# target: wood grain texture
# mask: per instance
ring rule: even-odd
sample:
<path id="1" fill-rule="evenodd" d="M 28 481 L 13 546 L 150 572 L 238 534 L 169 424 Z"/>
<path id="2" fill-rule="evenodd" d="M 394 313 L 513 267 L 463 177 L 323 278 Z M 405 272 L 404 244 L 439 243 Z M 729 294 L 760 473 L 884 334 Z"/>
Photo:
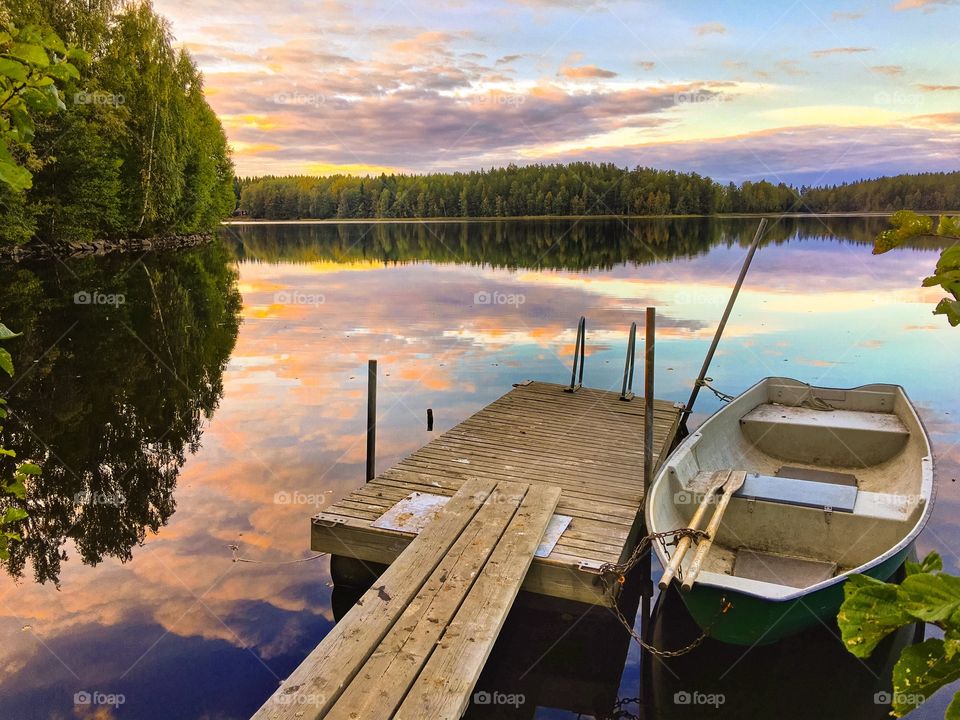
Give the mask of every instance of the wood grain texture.
<path id="1" fill-rule="evenodd" d="M 398 720 L 458 720 L 466 709 L 473 689 L 511 608 L 548 522 L 559 500 L 561 490 L 545 486 L 532 486 L 515 516 L 465 599 L 394 717 Z"/>
<path id="2" fill-rule="evenodd" d="M 548 558 L 535 558 L 523 588 L 573 600 L 602 602 L 594 575 L 579 568 L 581 561 L 593 565 L 622 560 L 631 553 L 638 537 L 643 499 L 643 397 L 621 402 L 619 392 L 584 388 L 575 393 L 563 392 L 563 385 L 535 382 L 511 390 L 318 515 L 312 535 L 313 550 L 356 557 L 363 560 L 389 563 L 398 556 L 411 537 L 369 527 L 384 511 L 413 491 L 452 496 L 467 480 L 514 481 L 561 488 L 561 495 L 556 511 L 573 519 Z M 675 439 L 681 411 L 668 401 L 657 400 L 654 404 L 655 468 L 659 465 Z M 343 524 L 317 528 L 316 524 L 338 520 Z"/>
<path id="3" fill-rule="evenodd" d="M 383 574 L 264 705 L 254 714 L 254 720 L 288 720 L 320 717 L 328 711 L 454 544 L 494 490 L 496 483 L 480 480 L 466 482 L 433 522 L 411 541 L 408 548 Z"/>

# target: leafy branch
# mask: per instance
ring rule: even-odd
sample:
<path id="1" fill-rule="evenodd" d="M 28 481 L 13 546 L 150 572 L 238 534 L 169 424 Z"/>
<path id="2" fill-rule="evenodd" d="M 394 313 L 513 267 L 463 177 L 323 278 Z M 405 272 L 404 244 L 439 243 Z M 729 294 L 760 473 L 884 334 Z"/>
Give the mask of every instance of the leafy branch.
<path id="1" fill-rule="evenodd" d="M 9 543 L 22 540 L 19 533 L 11 527 L 27 517 L 27 513 L 22 507 L 8 506 L 0 516 L 0 560 L 9 560 Z M 26 482 L 30 477 L 40 474 L 40 468 L 33 463 L 25 462 L 18 465 L 14 471 L 12 480 L 0 485 L 0 495 L 13 497 L 19 500 L 26 500 Z M 14 369 L 10 352 L 0 346 L 0 369 L 12 377 Z M 0 341 L 4 341 L 20 336 L 0 322 Z M 6 398 L 0 398 L 0 421 L 8 416 Z M 0 456 L 16 458 L 16 451 L 0 446 Z M 0 426 L 0 432 L 4 427 Z"/>
<path id="2" fill-rule="evenodd" d="M 66 109 L 57 84 L 80 78 L 79 72 L 72 62 L 88 57 L 82 50 L 66 46 L 54 32 L 30 26 L 20 28 L 9 22 L 0 27 L 0 181 L 16 192 L 32 187 L 32 173 L 16 156 L 28 153 L 35 129 L 34 116 L 51 114 Z"/>
<path id="3" fill-rule="evenodd" d="M 924 236 L 932 236 L 960 240 L 960 216 L 940 216 L 935 229 L 932 217 L 904 210 L 894 214 L 891 219 L 892 228 L 881 232 L 875 240 L 873 254 L 882 254 L 913 238 Z M 933 314 L 945 315 L 951 326 L 960 325 L 960 242 L 943 251 L 935 269 L 935 274 L 925 278 L 922 284 L 925 287 L 941 286 L 948 296 L 941 299 L 935 309 Z"/>
<path id="4" fill-rule="evenodd" d="M 915 709 L 940 688 L 960 678 L 960 578 L 942 572 L 942 561 L 938 553 L 932 552 L 920 563 L 906 562 L 906 576 L 901 584 L 886 583 L 864 575 L 850 576 L 844 586 L 845 599 L 837 617 L 844 645 L 851 653 L 860 658 L 867 658 L 886 636 L 902 627 L 919 622 L 933 624 L 944 632 L 944 638 L 930 638 L 919 644 L 905 648 L 893 670 L 892 715 L 901 717 Z M 945 720 L 960 720 L 960 691 L 947 708 Z"/>

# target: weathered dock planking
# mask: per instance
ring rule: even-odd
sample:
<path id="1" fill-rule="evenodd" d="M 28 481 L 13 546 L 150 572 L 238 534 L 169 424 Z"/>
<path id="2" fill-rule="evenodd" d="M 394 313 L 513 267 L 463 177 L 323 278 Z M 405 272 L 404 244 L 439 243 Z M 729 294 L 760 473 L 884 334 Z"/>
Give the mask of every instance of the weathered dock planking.
<path id="1" fill-rule="evenodd" d="M 601 592 L 597 572 L 602 563 L 622 561 L 633 551 L 639 528 L 643 497 L 644 439 L 644 400 L 640 396 L 624 403 L 616 392 L 584 388 L 569 394 L 561 385 L 529 381 L 518 386 L 315 517 L 312 526 L 312 549 L 380 564 L 393 564 L 414 534 L 371 525 L 402 499 L 415 492 L 451 496 L 468 480 L 513 481 L 560 488 L 561 494 L 556 513 L 573 518 L 547 557 L 535 557 L 522 589 L 542 594 L 596 604 L 610 604 L 614 600 Z M 657 400 L 654 405 L 654 467 L 658 466 L 677 436 L 681 409 L 672 402 Z"/>
<path id="2" fill-rule="evenodd" d="M 467 707 L 470 694 L 506 618 L 560 497 L 560 488 L 500 480 L 476 479 L 467 481 L 318 646 L 255 715 L 254 720 L 393 718 L 433 718 L 457 720 Z"/>

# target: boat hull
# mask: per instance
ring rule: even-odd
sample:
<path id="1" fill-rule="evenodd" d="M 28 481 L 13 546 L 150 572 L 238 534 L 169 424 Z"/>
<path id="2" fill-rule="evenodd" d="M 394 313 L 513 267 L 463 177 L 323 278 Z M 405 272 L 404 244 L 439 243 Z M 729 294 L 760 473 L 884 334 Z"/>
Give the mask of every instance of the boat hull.
<path id="1" fill-rule="evenodd" d="M 844 580 L 790 600 L 778 601 L 751 595 L 732 589 L 696 583 L 689 593 L 681 593 L 686 607 L 698 625 L 714 639 L 729 644 L 749 646 L 770 644 L 820 623 L 832 626 L 843 600 Z M 862 573 L 879 580 L 888 581 L 903 563 L 912 548 L 912 543 Z"/>

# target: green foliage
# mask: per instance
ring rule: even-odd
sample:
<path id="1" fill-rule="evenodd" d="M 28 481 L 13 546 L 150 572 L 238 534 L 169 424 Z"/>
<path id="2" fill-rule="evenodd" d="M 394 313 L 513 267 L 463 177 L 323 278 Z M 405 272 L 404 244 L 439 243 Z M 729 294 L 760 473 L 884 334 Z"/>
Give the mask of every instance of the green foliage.
<path id="1" fill-rule="evenodd" d="M 322 178 L 301 176 L 252 178 L 239 181 L 240 208 L 253 218 L 280 219 L 315 218 L 508 217 L 564 215 L 654 215 L 682 214 L 884 211 L 903 206 L 905 195 L 916 209 L 939 210 L 960 207 L 960 173 L 907 175 L 824 188 L 797 188 L 765 181 L 723 185 L 695 173 L 682 173 L 645 168 L 620 168 L 612 164 L 574 163 L 566 165 L 511 166 L 474 172 L 440 173 L 423 175 L 385 174 L 377 178 L 336 175 Z"/>
<path id="2" fill-rule="evenodd" d="M 944 639 L 932 638 L 904 650 L 893 670 L 893 715 L 901 717 L 916 708 L 941 687 L 960 678 L 960 578 L 942 572 L 942 561 L 938 553 L 932 552 L 920 563 L 906 563 L 907 575 L 899 585 L 879 581 L 862 575 L 849 577 L 844 588 L 845 598 L 838 615 L 838 622 L 845 647 L 857 657 L 866 658 L 886 636 L 903 626 L 919 622 L 932 623 L 944 631 Z M 947 718 L 960 718 L 960 691 L 948 707 Z"/>
<path id="3" fill-rule="evenodd" d="M 504 217 L 567 215 L 635 215 L 706 214 L 731 211 L 783 212 L 801 208 L 797 191 L 783 184 L 745 182 L 742 186 L 721 185 L 696 173 L 682 173 L 645 168 L 626 169 L 609 163 L 578 163 L 561 165 L 511 166 L 474 172 L 438 173 L 425 175 L 385 174 L 377 178 L 337 175 L 326 177 L 267 177 L 243 180 L 240 184 L 240 208 L 253 217 L 272 219 L 317 218 Z"/>
<path id="4" fill-rule="evenodd" d="M 34 137 L 35 127 L 34 117 L 51 114 L 66 108 L 58 85 L 79 77 L 79 71 L 70 61 L 81 56 L 75 48 L 68 49 L 54 32 L 31 25 L 20 27 L 8 21 L 0 24 L 0 181 L 14 191 L 24 191 L 32 186 L 30 145 Z"/>
<path id="5" fill-rule="evenodd" d="M 234 209 L 233 170 L 223 128 L 204 98 L 202 77 L 186 52 L 175 50 L 168 25 L 145 0 L 122 2 L 111 0 L 85 5 L 63 0 L 0 0 L 0 19 L 4 5 L 16 26 L 47 28 L 40 39 L 62 37 L 64 42 L 89 49 L 88 54 L 55 44 L 49 55 L 58 59 L 61 46 L 70 62 L 51 62 L 43 69 L 57 81 L 52 86 L 59 96 L 59 113 L 38 116 L 31 135 L 17 146 L 33 172 L 33 185 L 18 183 L 0 203 L 15 210 L 14 222 L 0 229 L 0 244 L 20 243 L 34 236 L 44 242 L 76 241 L 133 236 L 143 237 L 208 231 Z"/>
<path id="6" fill-rule="evenodd" d="M 18 506 L 8 506 L 0 516 L 0 560 L 7 560 L 10 556 L 9 547 L 11 542 L 21 541 L 20 533 L 9 528 L 27 517 L 27 512 Z M 39 468 L 31 463 L 22 463 L 14 469 L 12 480 L 0 484 L 0 494 L 20 500 L 24 500 L 26 496 L 25 480 L 30 476 L 39 474 Z M 0 346 L 0 369 L 12 377 L 15 373 L 10 352 Z M 0 343 L 20 336 L 0 322 Z M 5 398 L 0 398 L 0 421 L 8 416 L 6 407 L 7 402 Z M 0 446 L 0 456 L 15 458 L 17 452 Z M 0 431 L 4 430 L 0 425 Z"/>
<path id="7" fill-rule="evenodd" d="M 891 221 L 894 227 L 879 234 L 876 239 L 874 247 L 874 254 L 881 254 L 894 248 L 909 240 L 924 236 L 933 235 L 945 238 L 960 240 L 960 217 L 940 216 L 935 231 L 933 225 L 933 218 L 909 211 L 899 211 L 892 216 Z M 927 287 L 940 286 L 950 295 L 940 300 L 933 313 L 945 315 L 951 326 L 960 325 L 960 243 L 943 251 L 937 264 L 935 274 L 924 279 L 922 286 Z"/>
<path id="8" fill-rule="evenodd" d="M 929 216 L 906 210 L 901 210 L 894 213 L 891 217 L 890 222 L 893 227 L 880 233 L 875 241 L 874 254 L 881 254 L 896 247 L 905 241 L 919 236 L 931 234 L 933 229 L 933 219 Z"/>
<path id="9" fill-rule="evenodd" d="M 178 252 L 150 253 L 131 268 L 129 256 L 79 257 L 60 263 L 20 265 L 0 287 L 0 305 L 9 324 L 24 332 L 15 349 L 18 363 L 31 370 L 20 377 L 8 396 L 17 409 L 17 422 L 11 422 L 0 437 L 2 444 L 42 466 L 44 472 L 31 480 L 26 504 L 0 498 L 0 516 L 10 504 L 25 507 L 30 516 L 19 523 L 22 540 L 10 547 L 10 558 L 0 565 L 15 578 L 29 570 L 38 582 L 58 582 L 66 542 L 77 550 L 69 555 L 93 566 L 108 557 L 126 561 L 148 532 L 157 532 L 174 511 L 177 476 L 188 452 L 197 450 L 206 420 L 215 411 L 223 390 L 223 373 L 237 337 L 241 304 L 236 267 L 223 244 L 211 243 Z M 74 295 L 92 288 L 124 300 L 116 305 L 75 304 Z M 9 475 L 15 461 L 0 456 L 0 476 Z M 42 441 L 30 429 L 42 429 Z"/>

